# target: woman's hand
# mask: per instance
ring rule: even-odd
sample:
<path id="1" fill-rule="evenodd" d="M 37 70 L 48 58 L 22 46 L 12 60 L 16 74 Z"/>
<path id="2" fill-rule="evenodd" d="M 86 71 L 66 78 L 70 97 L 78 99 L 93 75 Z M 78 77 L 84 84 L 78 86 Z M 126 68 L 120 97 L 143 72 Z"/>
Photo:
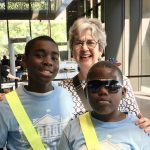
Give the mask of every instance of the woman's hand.
<path id="1" fill-rule="evenodd" d="M 150 120 L 142 115 L 140 112 L 137 116 L 139 118 L 135 123 L 139 128 L 144 129 L 145 132 L 148 133 L 149 137 L 150 135 Z"/>

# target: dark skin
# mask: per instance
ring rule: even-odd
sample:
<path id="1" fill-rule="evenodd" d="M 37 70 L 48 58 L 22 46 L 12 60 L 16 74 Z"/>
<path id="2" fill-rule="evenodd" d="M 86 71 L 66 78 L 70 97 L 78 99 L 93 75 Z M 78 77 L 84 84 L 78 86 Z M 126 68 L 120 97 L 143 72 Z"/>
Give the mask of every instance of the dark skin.
<path id="1" fill-rule="evenodd" d="M 34 43 L 32 47 L 28 56 L 25 56 L 23 60 L 26 67 L 27 67 L 28 73 L 28 86 L 25 86 L 26 89 L 30 91 L 40 93 L 44 93 L 53 90 L 53 85 L 52 87 L 51 81 L 54 79 L 58 72 L 59 66 L 59 53 L 58 46 L 52 42 L 45 40 L 39 40 L 35 42 Z"/>
<path id="2" fill-rule="evenodd" d="M 94 111 L 92 112 L 92 116 L 102 121 L 113 122 L 113 121 L 117 121 L 121 120 L 126 117 L 125 114 L 123 114 L 119 112 L 118 111 L 118 107 L 117 109 L 118 103 L 117 101 L 117 106 L 113 106 L 113 107 L 112 111 L 105 113 L 105 114 L 98 110 L 101 110 L 96 108 L 98 108 L 98 107 L 102 108 L 103 107 L 102 111 L 103 110 L 106 108 L 111 108 L 109 107 L 104 107 L 105 105 L 101 106 L 103 105 L 97 105 L 95 102 L 95 106 L 92 106 Z M 98 69 L 94 71 L 90 77 L 88 77 L 88 80 L 103 79 L 103 78 L 105 79 L 109 79 L 111 76 L 111 79 L 114 79 L 119 81 L 118 77 L 117 79 L 117 75 L 114 71 L 114 73 L 110 70 L 108 69 L 106 72 L 103 70 L 101 70 L 99 71 Z M 150 122 L 148 118 L 146 118 L 141 114 L 138 115 L 138 116 L 140 119 L 135 122 L 137 123 L 134 123 L 150 135 L 150 125 L 149 127 Z M 106 90 L 106 89 L 103 88 L 102 91 L 97 95 L 101 95 L 100 93 L 104 93 L 102 94 L 106 96 L 104 96 L 112 98 L 113 95 L 111 93 L 111 97 L 109 94 Z M 120 97 L 121 100 L 121 95 L 123 96 L 125 95 L 126 91 L 125 87 L 124 89 L 123 87 L 120 92 L 121 92 L 119 97 Z M 93 98 L 92 99 L 90 95 L 87 90 L 86 92 L 88 96 L 90 104 L 91 103 Z M 107 72 L 108 70 L 109 70 L 109 72 Z M 107 109 L 110 110 L 112 109 Z M 107 106 L 109 106 L 108 104 Z M 101 76 L 98 76 L 99 75 Z"/>
<path id="3" fill-rule="evenodd" d="M 90 104 L 93 109 L 92 116 L 102 121 L 107 122 L 114 122 L 119 121 L 127 117 L 126 116 L 126 115 L 118 110 L 118 106 L 122 97 L 123 96 L 124 96 L 126 91 L 124 87 L 121 87 L 118 91 L 117 93 L 112 93 L 108 91 L 109 90 L 104 87 L 101 87 L 97 93 L 90 93 L 87 89 L 87 93 L 89 101 Z M 92 73 L 88 79 L 88 81 L 93 80 L 110 80 L 110 79 L 119 81 L 120 82 L 121 82 L 117 74 L 118 73 L 111 70 L 113 69 L 107 68 L 94 68 L 96 69 L 92 70 Z"/>

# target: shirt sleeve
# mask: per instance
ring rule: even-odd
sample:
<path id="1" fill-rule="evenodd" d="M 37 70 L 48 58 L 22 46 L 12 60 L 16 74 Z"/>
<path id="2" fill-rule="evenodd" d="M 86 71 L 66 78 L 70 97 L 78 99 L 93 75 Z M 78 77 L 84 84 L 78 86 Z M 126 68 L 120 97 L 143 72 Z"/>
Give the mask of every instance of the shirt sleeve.
<path id="1" fill-rule="evenodd" d="M 141 144 L 141 150 L 149 150 L 150 148 L 150 136 L 147 135 L 147 133 L 144 133 L 142 137 L 141 135 L 142 139 L 141 137 L 142 140 L 140 146 Z"/>

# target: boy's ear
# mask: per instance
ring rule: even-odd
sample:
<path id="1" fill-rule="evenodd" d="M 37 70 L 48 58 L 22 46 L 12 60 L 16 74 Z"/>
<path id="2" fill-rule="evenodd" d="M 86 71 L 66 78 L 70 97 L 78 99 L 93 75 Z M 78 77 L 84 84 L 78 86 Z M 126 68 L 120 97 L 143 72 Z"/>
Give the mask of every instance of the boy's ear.
<path id="1" fill-rule="evenodd" d="M 22 62 L 23 67 L 27 68 L 27 59 L 25 55 L 23 55 Z"/>
<path id="2" fill-rule="evenodd" d="M 124 86 L 122 89 L 122 97 L 125 97 L 126 95 L 126 88 Z"/>
<path id="3" fill-rule="evenodd" d="M 87 86 L 85 86 L 84 91 L 85 96 L 87 99 Z"/>

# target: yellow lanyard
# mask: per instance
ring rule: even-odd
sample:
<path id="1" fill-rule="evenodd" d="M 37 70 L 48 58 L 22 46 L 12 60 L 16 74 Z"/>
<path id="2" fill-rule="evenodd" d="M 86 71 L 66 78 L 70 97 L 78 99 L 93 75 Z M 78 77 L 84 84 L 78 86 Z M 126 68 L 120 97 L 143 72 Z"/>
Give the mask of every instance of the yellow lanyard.
<path id="1" fill-rule="evenodd" d="M 79 115 L 79 119 L 81 128 L 85 141 L 86 145 L 88 149 L 89 150 L 100 150 L 100 144 L 95 131 L 93 124 L 91 120 L 89 112 L 88 112 L 84 114 L 80 116 Z"/>
<path id="2" fill-rule="evenodd" d="M 45 150 L 45 148 L 40 138 L 32 124 L 32 123 L 24 109 L 23 105 L 22 105 L 20 100 L 15 91 L 13 91 L 11 92 L 7 94 L 6 93 L 6 98 L 11 109 L 15 117 L 23 131 L 25 135 L 33 150 Z"/>

